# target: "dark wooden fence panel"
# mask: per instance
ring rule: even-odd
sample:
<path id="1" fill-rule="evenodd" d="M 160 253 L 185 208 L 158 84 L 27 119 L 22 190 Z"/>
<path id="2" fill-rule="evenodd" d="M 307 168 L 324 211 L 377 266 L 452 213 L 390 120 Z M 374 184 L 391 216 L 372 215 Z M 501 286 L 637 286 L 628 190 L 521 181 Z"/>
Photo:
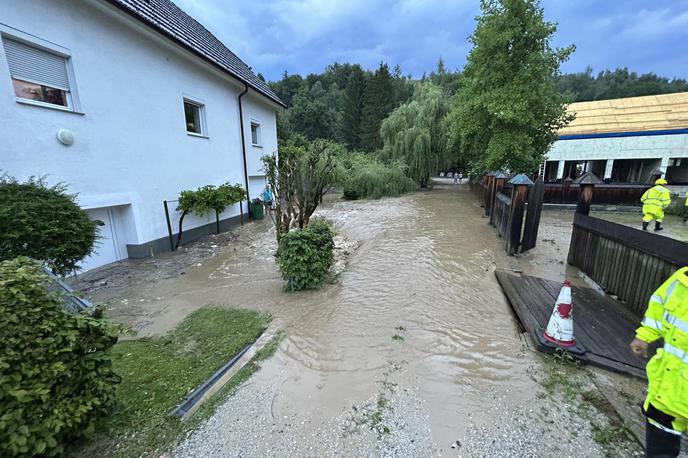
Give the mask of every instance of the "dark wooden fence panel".
<path id="1" fill-rule="evenodd" d="M 544 196 L 544 182 L 539 176 L 535 182 L 534 186 L 529 190 L 528 195 L 527 213 L 523 230 L 523 236 L 521 246 L 522 252 L 535 248 L 536 244 Z"/>
<path id="2" fill-rule="evenodd" d="M 511 208 L 511 199 L 503 194 L 498 192 L 495 199 L 494 220 L 493 224 L 501 238 L 507 237 L 509 230 L 509 216 Z"/>
<path id="3" fill-rule="evenodd" d="M 688 244 L 677 240 L 581 214 L 577 213 L 574 219 L 568 262 L 582 271 L 601 286 L 606 292 L 618 296 L 635 314 L 642 315 L 650 297 L 657 287 L 677 269 L 688 264 Z"/>
<path id="4" fill-rule="evenodd" d="M 594 204 L 608 204 L 613 205 L 638 203 L 643 193 L 652 186 L 648 185 L 623 184 L 596 184 L 592 202 Z M 567 188 L 565 184 L 545 183 L 544 202 L 552 204 L 574 204 L 578 202 L 579 188 L 578 184 L 572 184 Z"/>

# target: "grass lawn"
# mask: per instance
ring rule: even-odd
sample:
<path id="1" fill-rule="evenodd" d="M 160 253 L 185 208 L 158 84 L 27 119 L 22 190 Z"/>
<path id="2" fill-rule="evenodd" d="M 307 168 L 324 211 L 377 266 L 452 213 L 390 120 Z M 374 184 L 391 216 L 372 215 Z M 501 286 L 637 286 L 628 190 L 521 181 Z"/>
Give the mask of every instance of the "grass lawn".
<path id="1" fill-rule="evenodd" d="M 226 397 L 230 388 L 234 388 L 259 368 L 256 361 L 265 358 L 275 350 L 277 342 L 270 344 L 234 377 L 227 387 L 218 394 L 190 420 L 183 423 L 178 419 L 169 416 L 170 411 L 193 390 L 248 344 L 254 341 L 266 328 L 270 320 L 269 315 L 249 310 L 204 307 L 191 314 L 170 333 L 161 337 L 119 342 L 113 349 L 112 357 L 114 369 L 123 379 L 117 390 L 118 403 L 112 415 L 104 422 L 103 431 L 81 450 L 77 450 L 76 454 L 82 456 L 140 456 L 156 451 L 164 450 L 178 440 L 189 429 L 212 412 L 212 407 Z"/>

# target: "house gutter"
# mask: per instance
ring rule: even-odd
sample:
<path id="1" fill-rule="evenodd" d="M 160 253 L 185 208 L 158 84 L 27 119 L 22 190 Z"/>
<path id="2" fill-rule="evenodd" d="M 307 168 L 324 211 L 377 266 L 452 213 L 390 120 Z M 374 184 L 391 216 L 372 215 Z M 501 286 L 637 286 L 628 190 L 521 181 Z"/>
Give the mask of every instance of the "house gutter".
<path id="1" fill-rule="evenodd" d="M 239 94 L 238 99 L 241 138 L 243 162 L 245 183 L 247 199 L 247 207 L 248 217 L 250 221 L 251 216 L 250 211 L 250 199 L 249 182 L 247 166 L 246 152 L 245 133 L 244 131 L 242 97 L 247 93 L 249 89 L 249 85 L 244 81 L 244 91 Z"/>

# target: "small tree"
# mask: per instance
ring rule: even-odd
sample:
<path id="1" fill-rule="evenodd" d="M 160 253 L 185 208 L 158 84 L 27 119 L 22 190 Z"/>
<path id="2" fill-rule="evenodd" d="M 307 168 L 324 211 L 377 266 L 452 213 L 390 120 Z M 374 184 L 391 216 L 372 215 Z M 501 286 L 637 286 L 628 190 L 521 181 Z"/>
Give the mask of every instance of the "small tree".
<path id="1" fill-rule="evenodd" d="M 20 256 L 25 256 L 45 262 L 54 272 L 63 275 L 78 267 L 78 263 L 92 253 L 97 235 L 97 224 L 76 204 L 74 195 L 67 194 L 65 185 L 61 183 L 49 187 L 43 178 L 30 178 L 26 183 L 20 183 L 16 179 L 3 175 L 0 179 L 0 260 L 10 259 Z"/>
<path id="2" fill-rule="evenodd" d="M 109 413 L 114 403 L 115 389 L 120 380 L 112 370 L 109 351 L 117 340 L 115 328 L 101 317 L 101 312 L 72 314 L 62 308 L 63 297 L 50 291 L 50 279 L 36 262 L 24 257 L 0 262 L 0 457 L 59 456 L 66 441 L 93 433 L 97 419 Z"/>
<path id="3" fill-rule="evenodd" d="M 298 136 L 291 139 L 279 149 L 279 156 L 263 156 L 264 169 L 275 196 L 277 221 L 275 221 L 278 240 L 293 227 L 305 228 L 308 224 L 311 216 L 319 204 L 323 195 L 330 187 L 334 181 L 334 174 L 337 153 L 341 151 L 341 147 L 331 142 L 320 140 L 309 142 Z"/>
<path id="4" fill-rule="evenodd" d="M 454 99 L 450 120 L 450 131 L 452 139 L 461 152 L 463 161 L 467 163 L 479 174 L 487 170 L 508 169 L 515 172 L 530 172 L 538 166 L 556 138 L 556 131 L 573 119 L 565 113 L 565 98 L 555 89 L 555 79 L 561 63 L 567 60 L 575 47 L 552 48 L 550 42 L 556 30 L 556 24 L 544 20 L 543 10 L 537 0 L 481 0 L 482 15 L 477 18 L 477 27 L 471 39 L 473 45 L 463 75 L 462 88 Z"/>
<path id="5" fill-rule="evenodd" d="M 183 230 L 183 220 L 188 213 L 193 213 L 201 217 L 215 211 L 216 221 L 216 232 L 220 233 L 219 220 L 219 215 L 228 207 L 246 199 L 246 192 L 240 184 L 233 185 L 226 183 L 219 186 L 209 185 L 200 187 L 196 190 L 187 190 L 181 191 L 179 196 L 177 210 L 182 212 L 179 222 L 179 230 L 175 247 L 176 250 L 181 242 Z"/>

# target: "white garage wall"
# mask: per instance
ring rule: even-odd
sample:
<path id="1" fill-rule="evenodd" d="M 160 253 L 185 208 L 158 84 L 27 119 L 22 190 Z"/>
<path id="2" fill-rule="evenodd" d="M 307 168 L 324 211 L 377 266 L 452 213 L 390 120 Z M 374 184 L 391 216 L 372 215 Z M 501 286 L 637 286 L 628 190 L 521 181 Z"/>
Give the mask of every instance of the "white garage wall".
<path id="1" fill-rule="evenodd" d="M 123 233 L 124 243 L 139 244 L 168 236 L 162 201 L 176 199 L 180 190 L 227 182 L 244 184 L 237 97 L 243 86 L 200 60 L 147 30 L 119 12 L 91 1 L 67 0 L 34 0 L 30 2 L 11 1 L 0 3 L 0 20 L 6 32 L 10 27 L 68 49 L 75 75 L 75 86 L 84 114 L 79 114 L 16 103 L 4 51 L 0 49 L 0 136 L 8 140 L 0 151 L 0 168 L 21 180 L 33 175 L 47 175 L 49 183 L 66 182 L 70 191 L 98 200 L 100 196 L 128 196 L 126 202 L 134 222 L 126 222 Z M 272 153 L 276 148 L 276 105 L 250 92 L 243 98 L 246 103 L 244 124 L 247 131 L 249 175 L 260 175 L 260 150 Z M 185 95 L 205 103 L 208 139 L 186 134 L 183 105 Z M 260 118 L 264 148 L 250 147 L 250 116 Z M 56 141 L 56 132 L 63 128 L 73 132 L 76 142 L 68 148 Z M 190 215 L 185 220 L 185 229 L 215 221 L 214 217 L 200 218 Z M 240 207 L 236 206 L 221 217 L 237 216 Z M 99 204 L 105 206 L 119 204 L 104 197 Z"/>

